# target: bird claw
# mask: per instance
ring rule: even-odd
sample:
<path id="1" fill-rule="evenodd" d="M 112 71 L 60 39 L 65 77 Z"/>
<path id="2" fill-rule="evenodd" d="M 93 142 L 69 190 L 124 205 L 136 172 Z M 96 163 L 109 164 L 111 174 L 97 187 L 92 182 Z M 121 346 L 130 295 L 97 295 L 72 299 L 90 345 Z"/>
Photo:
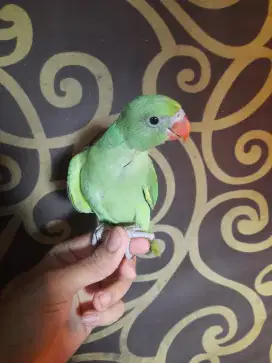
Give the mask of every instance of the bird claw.
<path id="1" fill-rule="evenodd" d="M 129 237 L 129 245 L 125 253 L 127 259 L 131 259 L 133 256 L 130 252 L 130 247 L 129 249 L 130 243 L 132 238 L 144 238 L 150 241 L 152 241 L 155 239 L 155 235 L 152 233 L 145 232 L 143 231 L 138 227 L 132 226 L 134 227 L 128 227 L 127 226 L 126 231 Z"/>
<path id="2" fill-rule="evenodd" d="M 99 242 L 101 241 L 103 233 L 104 233 L 105 229 L 105 228 L 104 224 L 99 224 L 96 228 L 93 234 L 91 242 L 92 246 L 96 246 L 98 243 Z"/>
<path id="3" fill-rule="evenodd" d="M 128 246 L 125 252 L 125 257 L 130 260 L 133 256 L 130 251 L 130 243 L 132 238 L 144 238 L 152 242 L 155 238 L 154 234 L 152 233 L 143 232 L 140 227 L 131 226 L 125 228 L 129 238 L 129 241 Z M 106 228 L 104 224 L 99 224 L 96 228 L 93 234 L 91 242 L 92 246 L 96 246 L 101 240 L 104 232 Z"/>

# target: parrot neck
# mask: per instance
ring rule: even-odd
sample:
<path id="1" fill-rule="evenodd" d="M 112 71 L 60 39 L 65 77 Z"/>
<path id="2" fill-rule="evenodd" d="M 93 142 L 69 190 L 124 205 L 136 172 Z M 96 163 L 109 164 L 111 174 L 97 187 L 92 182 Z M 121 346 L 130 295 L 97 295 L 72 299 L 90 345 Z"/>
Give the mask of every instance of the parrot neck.
<path id="1" fill-rule="evenodd" d="M 117 126 L 115 121 L 107 130 L 98 142 L 97 141 L 98 146 L 102 147 L 103 149 L 106 148 L 115 148 L 119 146 L 124 146 L 126 145 L 126 141 L 123 135 L 118 127 Z"/>
<path id="2" fill-rule="evenodd" d="M 115 166 L 124 167 L 137 161 L 137 159 L 148 158 L 148 151 L 139 151 L 129 146 L 124 137 L 118 126 L 114 122 L 100 139 L 99 139 L 91 150 L 94 152 L 97 157 L 102 157 L 104 162 L 108 158 L 112 160 L 114 157 L 115 162 Z"/>

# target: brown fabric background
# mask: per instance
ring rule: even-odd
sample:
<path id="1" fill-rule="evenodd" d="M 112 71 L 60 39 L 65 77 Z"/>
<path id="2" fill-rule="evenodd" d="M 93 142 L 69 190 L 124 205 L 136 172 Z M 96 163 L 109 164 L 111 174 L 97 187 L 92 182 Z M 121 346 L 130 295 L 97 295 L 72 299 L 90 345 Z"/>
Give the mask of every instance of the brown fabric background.
<path id="1" fill-rule="evenodd" d="M 163 93 L 180 101 L 193 124 L 191 140 L 185 145 L 178 142 L 166 144 L 151 152 L 159 175 L 160 197 L 153 219 L 157 236 L 164 250 L 162 258 L 138 259 L 138 279 L 126 297 L 127 314 L 115 325 L 95 331 L 75 355 L 73 362 L 187 363 L 206 362 L 216 363 L 251 362 L 265 363 L 272 362 L 272 226 L 271 217 L 272 195 L 272 120 L 272 0 L 163 0 L 140 0 L 38 1 L 24 0 L 9 2 L 0 0 L 0 108 L 1 138 L 0 169 L 1 173 L 0 268 L 1 288 L 16 275 L 37 263 L 52 245 L 92 229 L 94 225 L 92 217 L 79 215 L 73 211 L 65 192 L 65 181 L 68 163 L 72 153 L 87 144 L 115 118 L 123 105 L 141 93 Z"/>

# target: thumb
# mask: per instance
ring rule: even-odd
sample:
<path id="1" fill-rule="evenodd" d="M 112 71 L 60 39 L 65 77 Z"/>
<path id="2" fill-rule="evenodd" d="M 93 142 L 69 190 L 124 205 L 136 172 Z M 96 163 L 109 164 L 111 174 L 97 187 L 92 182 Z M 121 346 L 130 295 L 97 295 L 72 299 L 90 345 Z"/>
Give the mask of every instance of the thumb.
<path id="1" fill-rule="evenodd" d="M 110 231 L 105 240 L 90 256 L 75 263 L 67 266 L 57 271 L 59 275 L 58 278 L 59 285 L 64 293 L 71 293 L 73 294 L 78 290 L 102 280 L 111 275 L 119 266 L 123 258 L 129 242 L 129 238 L 126 231 L 122 227 L 117 227 Z"/>

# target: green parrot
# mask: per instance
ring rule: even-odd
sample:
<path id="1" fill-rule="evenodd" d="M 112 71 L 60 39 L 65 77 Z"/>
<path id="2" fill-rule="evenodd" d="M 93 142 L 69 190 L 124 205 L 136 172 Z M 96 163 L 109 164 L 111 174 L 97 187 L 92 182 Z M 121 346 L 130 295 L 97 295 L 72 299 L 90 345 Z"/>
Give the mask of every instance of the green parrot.
<path id="1" fill-rule="evenodd" d="M 151 159 L 148 154 L 149 150 L 169 140 L 188 139 L 190 132 L 190 124 L 186 115 L 179 103 L 169 97 L 158 94 L 139 96 L 123 108 L 118 118 L 94 144 L 72 158 L 68 167 L 67 186 L 69 199 L 77 211 L 83 213 L 95 213 L 98 220 L 98 226 L 92 238 L 92 244 L 96 245 L 101 238 L 103 231 L 110 226 L 121 225 L 125 227 L 130 238 L 141 237 L 148 239 L 151 244 L 151 250 L 157 255 L 158 247 L 154 241 L 154 235 L 150 229 L 151 210 L 155 207 L 158 196 L 158 185 L 157 176 Z M 125 258 L 132 258 L 128 247 Z"/>

